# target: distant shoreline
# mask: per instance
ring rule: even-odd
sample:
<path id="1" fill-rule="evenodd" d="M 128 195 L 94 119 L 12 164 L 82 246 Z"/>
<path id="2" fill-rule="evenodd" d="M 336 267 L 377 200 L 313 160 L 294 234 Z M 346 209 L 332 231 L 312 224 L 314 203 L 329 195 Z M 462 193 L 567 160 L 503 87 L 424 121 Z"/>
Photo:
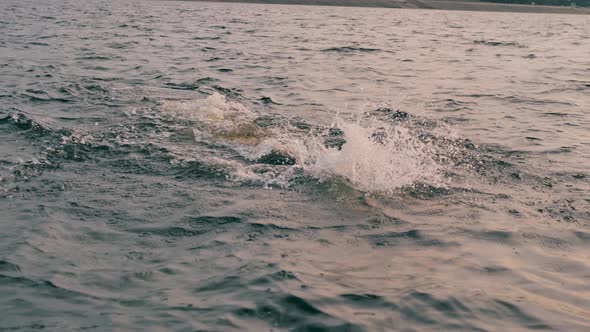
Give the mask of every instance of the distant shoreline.
<path id="1" fill-rule="evenodd" d="M 526 5 L 516 4 L 506 4 L 475 1 L 441 0 L 182 0 L 186 1 L 210 2 L 223 3 L 243 3 L 266 4 L 301 5 L 324 6 L 359 7 L 380 8 L 397 8 L 420 9 L 447 10 L 472 11 L 503 12 L 532 13 L 561 14 L 590 14 L 590 8 L 559 6 Z"/>

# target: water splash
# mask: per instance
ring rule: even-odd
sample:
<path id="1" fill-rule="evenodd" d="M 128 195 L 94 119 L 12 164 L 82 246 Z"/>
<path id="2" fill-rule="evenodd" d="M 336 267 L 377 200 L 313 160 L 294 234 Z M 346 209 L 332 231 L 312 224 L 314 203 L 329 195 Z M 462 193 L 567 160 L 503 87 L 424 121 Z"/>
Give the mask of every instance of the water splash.
<path id="1" fill-rule="evenodd" d="M 260 125 L 261 116 L 239 103 L 226 100 L 224 96 L 216 93 L 204 99 L 187 101 L 165 101 L 162 105 L 163 114 L 178 120 L 189 120 L 196 142 L 207 143 L 214 141 L 218 144 L 215 156 L 210 156 L 203 162 L 212 162 L 225 170 L 228 179 L 239 182 L 286 187 L 303 175 L 321 181 L 327 181 L 338 178 L 343 179 L 357 190 L 368 192 L 385 192 L 419 183 L 426 183 L 433 186 L 445 186 L 444 171 L 445 165 L 440 162 L 438 147 L 433 140 L 426 139 L 417 131 L 413 129 L 406 117 L 395 117 L 394 121 L 381 117 L 364 115 L 354 120 L 339 118 L 330 126 L 312 125 L 305 129 L 295 126 L 287 120 L 265 125 Z"/>
<path id="2" fill-rule="evenodd" d="M 372 118 L 366 121 L 359 120 L 354 122 L 338 119 L 335 124 L 343 132 L 346 143 L 339 148 L 324 148 L 320 145 L 316 147 L 316 151 L 308 168 L 314 174 L 321 178 L 333 176 L 340 176 L 348 180 L 357 188 L 363 191 L 374 192 L 387 191 L 420 182 L 425 182 L 435 185 L 443 185 L 442 168 L 432 157 L 434 148 L 433 144 L 424 142 L 414 135 L 409 128 L 401 124 L 390 124 Z"/>
<path id="3" fill-rule="evenodd" d="M 240 143 L 253 145 L 259 143 L 260 138 L 266 135 L 263 128 L 256 126 L 253 122 L 256 118 L 256 114 L 251 111 L 241 104 L 236 102 L 227 101 L 225 97 L 219 93 L 215 93 L 205 99 L 198 99 L 186 101 L 165 101 L 162 105 L 162 109 L 165 114 L 172 117 L 179 117 L 193 120 L 198 126 L 194 128 L 195 137 L 200 137 L 204 135 L 206 140 L 209 136 L 232 141 L 236 141 Z"/>

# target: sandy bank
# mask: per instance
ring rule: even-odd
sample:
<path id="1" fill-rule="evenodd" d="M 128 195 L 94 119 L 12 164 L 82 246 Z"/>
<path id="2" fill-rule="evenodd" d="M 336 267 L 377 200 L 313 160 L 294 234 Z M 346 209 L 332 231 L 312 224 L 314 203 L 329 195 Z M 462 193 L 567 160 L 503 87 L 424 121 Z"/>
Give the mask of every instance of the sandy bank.
<path id="1" fill-rule="evenodd" d="M 329 6 L 366 7 L 389 8 L 402 8 L 425 9 L 448 10 L 483 11 L 502 12 L 541 13 L 566 14 L 590 14 L 590 8 L 584 8 L 528 5 L 507 4 L 491 3 L 475 1 L 433 0 L 187 0 L 191 1 L 218 2 L 228 2 L 249 3 L 272 4 L 306 5 Z"/>

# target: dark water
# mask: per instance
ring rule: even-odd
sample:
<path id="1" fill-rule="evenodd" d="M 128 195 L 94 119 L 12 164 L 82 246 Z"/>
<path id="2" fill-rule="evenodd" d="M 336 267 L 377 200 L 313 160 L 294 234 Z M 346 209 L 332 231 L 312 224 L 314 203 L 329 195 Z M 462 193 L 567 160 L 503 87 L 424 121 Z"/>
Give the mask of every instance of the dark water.
<path id="1" fill-rule="evenodd" d="M 590 19 L 586 16 L 515 14 L 133 1 L 4 1 L 0 2 L 0 331 L 103 331 L 516 331 L 531 330 L 590 331 Z"/>

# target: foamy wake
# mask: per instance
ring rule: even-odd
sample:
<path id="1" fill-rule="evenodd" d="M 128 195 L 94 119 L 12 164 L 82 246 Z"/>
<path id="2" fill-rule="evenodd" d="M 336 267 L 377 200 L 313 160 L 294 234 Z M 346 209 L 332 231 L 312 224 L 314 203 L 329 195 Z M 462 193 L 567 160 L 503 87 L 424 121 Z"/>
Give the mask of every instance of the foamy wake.
<path id="1" fill-rule="evenodd" d="M 434 159 L 436 146 L 418 137 L 415 131 L 402 122 L 389 122 L 372 117 L 364 117 L 352 121 L 338 118 L 331 127 L 339 129 L 343 144 L 333 145 L 325 144 L 330 127 L 319 127 L 303 132 L 287 124 L 261 127 L 255 123 L 258 115 L 239 103 L 227 101 L 224 96 L 216 93 L 203 100 L 179 101 L 165 101 L 161 108 L 165 115 L 177 119 L 190 120 L 195 140 L 222 143 L 236 152 L 249 162 L 215 156 L 205 161 L 226 170 L 229 179 L 240 182 L 258 182 L 264 185 L 288 186 L 295 177 L 302 175 L 310 176 L 322 181 L 337 177 L 345 179 L 358 190 L 370 192 L 384 192 L 419 183 L 426 183 L 436 186 L 444 186 L 444 165 Z M 272 154 L 285 157 L 285 162 L 269 165 L 258 161 Z M 190 156 L 177 156 L 181 159 Z"/>

